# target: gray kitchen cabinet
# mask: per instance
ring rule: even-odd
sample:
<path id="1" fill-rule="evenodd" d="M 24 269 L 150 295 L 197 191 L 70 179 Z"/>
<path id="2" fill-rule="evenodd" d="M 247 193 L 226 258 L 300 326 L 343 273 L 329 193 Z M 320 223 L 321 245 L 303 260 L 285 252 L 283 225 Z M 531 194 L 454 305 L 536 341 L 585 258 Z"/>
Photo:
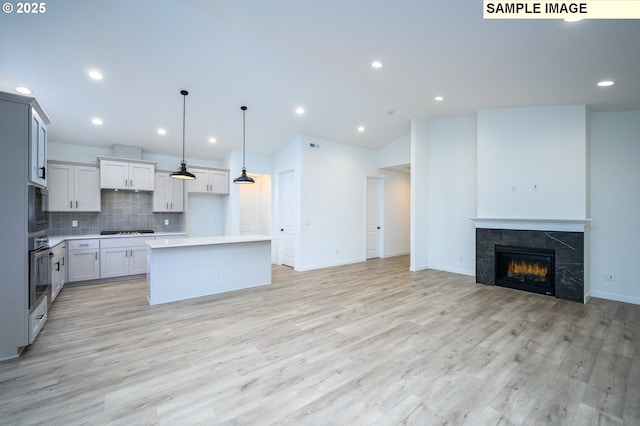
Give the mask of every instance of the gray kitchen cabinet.
<path id="1" fill-rule="evenodd" d="M 32 183 L 43 187 L 47 187 L 47 124 L 50 123 L 45 114 L 40 115 L 33 106 L 30 110 L 30 123 L 31 121 L 29 150 L 30 162 L 30 170 L 29 179 Z"/>
<path id="2" fill-rule="evenodd" d="M 82 212 L 97 212 L 101 211 L 101 199 L 99 175 L 99 171 L 98 167 L 90 165 L 81 165 L 53 162 L 49 162 L 48 167 L 49 211 L 54 212 L 63 212 L 67 211 Z"/>
<path id="3" fill-rule="evenodd" d="M 100 188 L 105 189 L 140 190 L 149 191 L 153 191 L 155 187 L 155 162 L 135 161 L 127 161 L 104 157 L 98 157 L 100 164 Z"/>
<path id="4" fill-rule="evenodd" d="M 52 292 L 51 301 L 53 302 L 66 282 L 66 242 L 58 244 L 52 248 L 53 257 L 52 258 Z"/>
<path id="5" fill-rule="evenodd" d="M 147 271 L 147 247 L 143 240 L 148 239 L 153 239 L 153 237 L 134 237 L 132 238 L 120 238 L 104 239 L 101 241 L 100 256 L 100 278 L 107 278 L 130 275 L 145 274 Z"/>
<path id="6" fill-rule="evenodd" d="M 155 175 L 155 189 L 153 193 L 153 212 L 184 212 L 184 180 L 176 179 L 170 177 L 170 173 L 166 172 L 157 172 Z"/>
<path id="7" fill-rule="evenodd" d="M 187 191 L 190 193 L 200 193 L 225 195 L 229 194 L 229 171 L 221 169 L 189 168 L 189 171 L 195 175 L 197 179 L 187 182 Z"/>
<path id="8" fill-rule="evenodd" d="M 30 326 L 34 336 L 46 315 L 46 303 L 39 304 L 41 310 L 30 313 L 28 288 L 29 284 L 28 209 L 28 185 L 35 184 L 42 187 L 46 186 L 46 125 L 51 123 L 35 98 L 0 91 L 0 138 L 2 142 L 2 156 L 0 156 L 0 174 L 3 184 L 0 206 L 2 217 L 0 224 L 1 235 L 9 244 L 4 244 L 0 251 L 2 262 L 2 283 L 0 287 L 0 360 L 15 358 L 21 353 L 22 349 L 30 343 Z M 39 320 L 36 324 L 29 320 Z"/>
<path id="9" fill-rule="evenodd" d="M 91 280 L 100 278 L 100 239 L 87 239 L 85 240 L 72 240 L 68 241 L 68 282 Z"/>

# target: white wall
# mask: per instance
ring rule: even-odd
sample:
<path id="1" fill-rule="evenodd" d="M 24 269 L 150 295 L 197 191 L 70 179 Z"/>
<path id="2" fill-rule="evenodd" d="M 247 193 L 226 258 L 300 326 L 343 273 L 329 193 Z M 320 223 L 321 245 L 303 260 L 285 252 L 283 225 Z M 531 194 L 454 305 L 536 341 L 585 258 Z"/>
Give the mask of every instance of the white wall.
<path id="1" fill-rule="evenodd" d="M 428 197 L 428 264 L 430 268 L 469 275 L 475 275 L 475 226 L 470 219 L 476 212 L 476 116 L 471 116 L 442 118 L 431 121 L 428 126 L 428 143 L 427 168 L 428 176 L 426 190 Z"/>
<path id="2" fill-rule="evenodd" d="M 477 216 L 487 218 L 558 219 L 572 219 L 585 218 L 587 213 L 587 148 L 587 111 L 585 105 L 573 106 L 560 106 L 482 110 L 478 112 L 478 177 L 478 199 Z"/>
<path id="3" fill-rule="evenodd" d="M 637 265 L 640 259 L 640 191 L 637 187 L 640 183 L 640 112 L 619 112 L 593 113 L 591 117 L 591 226 L 591 296 L 640 304 L 640 282 Z M 605 273 L 615 274 L 615 282 L 604 281 L 603 277 Z"/>
<path id="4" fill-rule="evenodd" d="M 374 176 L 378 173 L 376 165 L 376 152 L 331 141 L 301 136 L 300 197 L 300 252 L 296 260 L 296 270 L 306 270 L 357 262 L 365 260 L 366 175 Z M 320 144 L 320 149 L 308 147 L 311 142 Z"/>
<path id="5" fill-rule="evenodd" d="M 425 119 L 414 118 L 411 123 L 411 187 L 410 192 L 411 196 L 410 217 L 410 271 L 416 271 L 429 268 L 428 247 L 429 236 L 428 221 L 429 208 L 428 195 L 428 123 Z"/>
<path id="6" fill-rule="evenodd" d="M 409 164 L 411 160 L 411 135 L 407 134 L 378 151 L 378 167 L 383 168 Z"/>
<path id="7" fill-rule="evenodd" d="M 187 200 L 187 220 L 187 237 L 219 236 L 224 235 L 224 224 L 226 223 L 225 212 L 223 205 L 224 197 L 211 195 L 193 193 L 188 195 Z"/>

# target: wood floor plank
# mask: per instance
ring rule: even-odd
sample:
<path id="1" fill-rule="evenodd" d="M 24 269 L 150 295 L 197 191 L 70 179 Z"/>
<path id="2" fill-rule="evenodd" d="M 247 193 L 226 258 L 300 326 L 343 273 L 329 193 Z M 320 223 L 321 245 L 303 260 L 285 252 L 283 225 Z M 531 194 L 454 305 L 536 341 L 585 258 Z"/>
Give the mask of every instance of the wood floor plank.
<path id="1" fill-rule="evenodd" d="M 296 272 L 287 267 L 273 266 L 273 285 L 149 307 L 144 280 L 64 288 L 49 312 L 49 319 L 35 343 L 18 359 L 0 363 L 0 425 L 146 424 L 150 425 L 309 424 L 370 424 L 527 425 L 550 424 L 583 425 L 634 425 L 640 423 L 640 306 L 598 299 L 581 304 L 505 288 L 475 284 L 473 277 L 431 270 L 410 273 L 408 255 L 306 272 Z"/>

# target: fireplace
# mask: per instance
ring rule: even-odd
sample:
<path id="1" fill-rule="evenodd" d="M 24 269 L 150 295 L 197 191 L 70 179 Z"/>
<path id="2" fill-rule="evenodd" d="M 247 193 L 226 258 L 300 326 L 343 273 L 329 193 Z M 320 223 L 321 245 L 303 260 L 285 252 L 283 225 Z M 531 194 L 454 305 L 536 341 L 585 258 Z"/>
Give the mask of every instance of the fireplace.
<path id="1" fill-rule="evenodd" d="M 495 284 L 499 286 L 507 287 L 542 294 L 551 295 L 555 295 L 555 251 L 550 249 L 518 247 L 495 245 Z"/>
<path id="2" fill-rule="evenodd" d="M 504 281 L 498 282 L 498 271 L 496 267 L 497 246 L 507 247 L 512 254 L 515 249 L 534 247 L 537 255 L 545 255 L 545 253 L 553 253 L 553 265 L 548 258 L 540 260 L 544 264 L 549 261 L 547 272 L 550 276 L 540 283 L 535 283 L 536 286 L 551 287 L 556 298 L 584 303 L 585 297 L 585 264 L 585 236 L 584 232 L 545 230 L 532 230 L 497 228 L 491 228 L 487 226 L 494 224 L 490 221 L 482 227 L 476 226 L 476 282 L 489 285 L 504 285 Z M 522 277 L 513 274 L 507 285 L 513 286 L 515 279 L 519 281 Z M 520 271 L 515 274 L 528 275 Z M 543 294 L 551 290 L 547 287 Z M 516 251 L 517 257 L 523 254 Z M 528 256 L 525 260 L 532 259 Z"/>

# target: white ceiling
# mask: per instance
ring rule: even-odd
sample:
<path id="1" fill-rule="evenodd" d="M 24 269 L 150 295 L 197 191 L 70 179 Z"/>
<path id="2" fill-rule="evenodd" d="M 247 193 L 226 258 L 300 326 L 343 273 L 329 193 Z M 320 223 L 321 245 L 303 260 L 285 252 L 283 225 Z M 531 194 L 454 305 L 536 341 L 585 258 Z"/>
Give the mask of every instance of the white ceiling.
<path id="1" fill-rule="evenodd" d="M 409 132 L 411 118 L 471 114 L 481 108 L 573 104 L 586 104 L 594 110 L 640 110 L 640 20 L 597 20 L 572 23 L 550 20 L 482 20 L 482 0 L 437 1 L 433 0 L 144 0 L 131 1 L 81 0 L 46 2 L 47 11 L 41 15 L 0 14 L 0 91 L 14 92 L 16 86 L 28 86 L 51 117 L 50 141 L 110 147 L 115 143 L 141 146 L 146 151 L 181 156 L 182 106 L 181 89 L 187 89 L 186 157 L 220 161 L 228 151 L 242 149 L 242 104 L 247 105 L 246 128 L 247 151 L 268 155 L 278 151 L 298 133 L 378 150 Z M 86 74 L 95 67 L 104 73 L 103 81 L 92 81 Z M 602 79 L 616 80 L 614 87 L 600 88 L 595 84 Z M 385 64 L 379 71 L 369 66 L 374 59 Z M 105 121 L 100 128 L 90 122 L 96 115 Z M 299 104 L 307 110 L 302 117 L 294 113 Z M 155 133 L 160 126 L 168 130 L 166 137 Z M 441 102 L 433 101 L 436 94 L 446 98 Z M 360 133 L 355 129 L 361 125 L 367 129 Z M 217 144 L 207 142 L 214 135 Z"/>

